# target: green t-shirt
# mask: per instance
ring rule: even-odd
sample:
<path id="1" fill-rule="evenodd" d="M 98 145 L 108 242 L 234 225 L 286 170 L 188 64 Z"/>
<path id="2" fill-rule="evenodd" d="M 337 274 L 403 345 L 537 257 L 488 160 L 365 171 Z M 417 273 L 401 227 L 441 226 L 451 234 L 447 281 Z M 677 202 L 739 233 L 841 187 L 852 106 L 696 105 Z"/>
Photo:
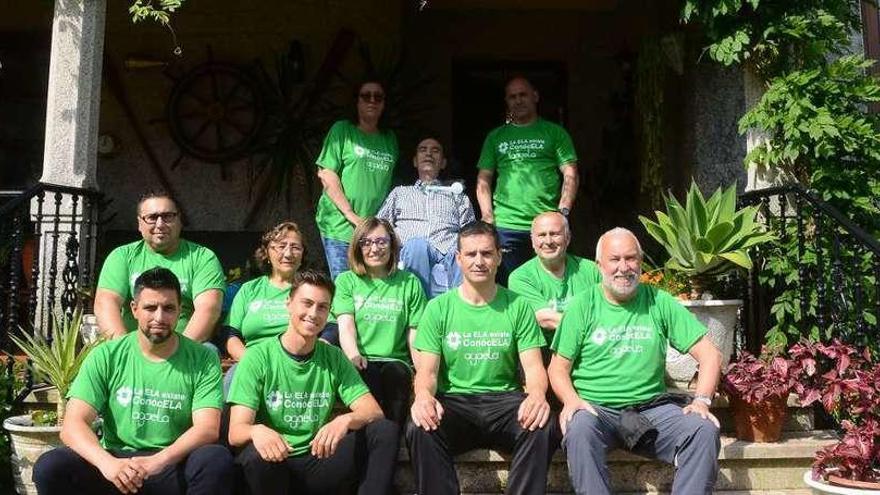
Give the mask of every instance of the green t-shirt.
<path id="1" fill-rule="evenodd" d="M 92 406 L 103 419 L 102 446 L 108 450 L 153 450 L 166 448 L 191 427 L 193 411 L 205 408 L 222 409 L 221 369 L 217 354 L 206 347 L 180 335 L 178 349 L 166 361 L 156 362 L 148 360 L 143 354 L 139 345 L 137 332 L 132 332 L 123 337 L 102 343 L 87 356 L 67 396 L 84 401 Z"/>
<path id="2" fill-rule="evenodd" d="M 426 302 L 426 297 L 422 286 L 416 276 L 406 270 L 397 270 L 394 274 L 383 279 L 374 279 L 366 275 L 360 276 L 349 270 L 339 275 L 336 280 L 336 290 L 332 306 L 333 315 L 353 314 L 357 330 L 357 341 L 359 352 L 366 358 L 375 360 L 394 359 L 410 363 L 410 355 L 408 345 L 408 327 L 418 327 Z"/>
<path id="3" fill-rule="evenodd" d="M 563 127 L 540 118 L 533 123 L 523 126 L 506 124 L 491 131 L 484 142 L 478 163 L 479 170 L 494 170 L 497 177 L 493 198 L 493 209 L 496 223 L 499 227 L 528 232 L 535 215 L 557 209 L 560 193 L 560 176 L 558 170 L 562 165 L 576 162 L 577 158 L 571 138 Z"/>
<path id="4" fill-rule="evenodd" d="M 399 154 L 396 136 L 390 131 L 382 131 L 372 134 L 364 133 L 349 121 L 343 120 L 335 123 L 328 132 L 320 154 L 316 161 L 319 167 L 333 171 L 340 177 L 342 188 L 354 212 L 361 217 L 375 215 L 378 211 L 389 192 L 394 170 Z M 318 201 L 316 221 L 322 237 L 350 243 L 354 228 L 337 208 L 325 191 Z"/>
<path id="5" fill-rule="evenodd" d="M 287 328 L 289 321 L 289 316 L 286 305 L 290 287 L 280 288 L 273 285 L 269 280 L 268 276 L 261 276 L 242 285 L 233 300 L 231 307 L 224 324 L 239 330 L 244 338 L 246 346 L 249 347 L 265 338 L 282 334 Z"/>
<path id="6" fill-rule="evenodd" d="M 521 390 L 518 371 L 519 354 L 525 350 L 541 347 L 545 345 L 531 309 L 526 302 L 504 287 L 499 286 L 495 298 L 488 305 L 474 306 L 461 299 L 459 287 L 449 291 L 428 302 L 417 333 L 414 345 L 417 350 L 441 355 L 441 362 L 438 377 L 438 392 L 468 394 Z"/>
<path id="7" fill-rule="evenodd" d="M 152 251 L 143 240 L 121 246 L 113 250 L 106 258 L 99 277 L 98 288 L 110 290 L 123 298 L 122 315 L 126 329 L 130 331 L 137 329 L 137 323 L 132 314 L 130 308 L 135 280 L 142 273 L 155 267 L 165 267 L 176 275 L 181 286 L 181 311 L 176 330 L 182 333 L 191 318 L 194 309 L 193 300 L 203 292 L 213 289 L 225 291 L 225 277 L 222 266 L 216 256 L 211 250 L 181 238 L 177 251 L 168 256 Z"/>
<path id="8" fill-rule="evenodd" d="M 608 302 L 600 284 L 590 290 L 575 297 L 569 305 L 553 340 L 552 349 L 560 355 L 572 361 L 572 382 L 580 397 L 588 401 L 617 408 L 648 401 L 666 391 L 664 375 L 667 344 L 684 354 L 706 333 L 706 328 L 685 308 L 668 293 L 650 286 L 640 285 L 636 297 L 621 306 Z"/>
<path id="9" fill-rule="evenodd" d="M 565 272 L 563 278 L 559 279 L 542 267 L 539 257 L 535 257 L 525 263 L 511 273 L 508 282 L 508 288 L 526 300 L 535 312 L 542 309 L 551 309 L 563 314 L 567 305 L 574 296 L 601 282 L 602 278 L 597 266 L 593 261 L 572 255 L 567 253 Z M 546 331 L 545 335 L 549 344 L 552 339 L 553 331 Z"/>
<path id="10" fill-rule="evenodd" d="M 227 400 L 229 403 L 242 405 L 256 411 L 256 423 L 265 425 L 282 435 L 292 449 L 291 456 L 297 456 L 310 451 L 309 443 L 320 428 L 328 422 L 337 396 L 348 406 L 369 391 L 353 366 L 340 349 L 320 341 L 316 342 L 313 354 L 307 361 L 297 361 L 283 348 L 279 337 L 265 340 L 248 350 L 237 367 Z"/>

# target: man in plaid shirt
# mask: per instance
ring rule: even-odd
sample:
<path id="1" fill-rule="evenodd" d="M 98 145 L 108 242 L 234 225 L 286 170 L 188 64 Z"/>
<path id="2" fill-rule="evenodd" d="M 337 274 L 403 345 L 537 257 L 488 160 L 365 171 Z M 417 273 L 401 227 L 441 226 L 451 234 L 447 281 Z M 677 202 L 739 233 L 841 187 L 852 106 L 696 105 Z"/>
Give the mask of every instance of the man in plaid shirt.
<path id="1" fill-rule="evenodd" d="M 411 186 L 399 186 L 393 189 L 376 215 L 388 220 L 393 226 L 401 241 L 401 262 L 403 267 L 414 273 L 420 280 L 428 297 L 433 297 L 461 284 L 461 272 L 455 261 L 457 235 L 461 228 L 475 220 L 474 212 L 469 198 L 458 188 L 442 184 L 437 177 L 446 166 L 443 147 L 437 139 L 429 137 L 422 140 L 417 146 L 413 162 L 420 178 Z"/>

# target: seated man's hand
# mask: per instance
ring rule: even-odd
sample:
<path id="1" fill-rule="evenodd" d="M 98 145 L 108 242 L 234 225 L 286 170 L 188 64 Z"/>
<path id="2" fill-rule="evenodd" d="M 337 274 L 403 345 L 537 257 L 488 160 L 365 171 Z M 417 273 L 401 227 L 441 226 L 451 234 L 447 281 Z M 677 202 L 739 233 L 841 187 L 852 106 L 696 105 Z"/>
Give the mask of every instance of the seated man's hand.
<path id="1" fill-rule="evenodd" d="M 421 397 L 416 397 L 411 407 L 411 416 L 415 425 L 429 431 L 437 429 L 444 413 L 442 405 L 434 396 L 427 396 Z"/>
<path id="2" fill-rule="evenodd" d="M 568 424 L 571 420 L 576 412 L 580 410 L 585 410 L 591 414 L 598 417 L 598 413 L 593 406 L 583 399 L 578 399 L 580 400 L 570 403 L 564 404 L 563 408 L 559 415 L 560 427 L 562 434 L 565 435 Z"/>
<path id="3" fill-rule="evenodd" d="M 522 428 L 531 431 L 544 427 L 550 416 L 550 407 L 544 395 L 532 394 L 528 394 L 521 404 L 518 410 L 517 419 Z"/>
<path id="4" fill-rule="evenodd" d="M 100 473 L 109 481 L 122 493 L 127 494 L 137 493 L 143 485 L 143 481 L 147 474 L 138 464 L 127 458 L 114 458 L 114 459 L 99 467 Z"/>
<path id="5" fill-rule="evenodd" d="M 710 421 L 718 428 L 720 428 L 720 424 L 717 418 L 710 412 L 709 408 L 710 407 L 703 402 L 697 401 L 692 401 L 690 405 L 683 407 L 683 414 L 697 414 L 704 419 L 708 419 Z"/>
<path id="6" fill-rule="evenodd" d="M 155 475 L 162 471 L 168 465 L 161 453 L 157 453 L 149 456 L 133 457 L 129 459 L 132 463 L 138 466 L 145 474 L 145 478 Z"/>
<path id="7" fill-rule="evenodd" d="M 368 363 L 366 358 L 359 354 L 355 354 L 349 358 L 349 359 L 356 369 L 361 370 L 366 370 Z"/>
<path id="8" fill-rule="evenodd" d="M 319 429 L 315 436 L 310 443 L 312 455 L 320 459 L 331 457 L 334 454 L 339 443 L 348 432 L 349 430 L 350 419 L 348 415 L 342 415 L 337 417 Z"/>
<path id="9" fill-rule="evenodd" d="M 254 425 L 251 432 L 251 436 L 254 446 L 262 459 L 271 462 L 282 462 L 289 456 L 290 447 L 281 435 L 275 431 L 263 425 Z"/>

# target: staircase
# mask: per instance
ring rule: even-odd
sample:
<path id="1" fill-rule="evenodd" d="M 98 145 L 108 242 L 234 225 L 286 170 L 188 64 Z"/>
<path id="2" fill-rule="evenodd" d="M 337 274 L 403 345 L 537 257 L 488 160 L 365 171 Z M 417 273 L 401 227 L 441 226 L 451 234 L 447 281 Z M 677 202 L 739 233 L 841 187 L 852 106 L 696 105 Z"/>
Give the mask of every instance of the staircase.
<path id="1" fill-rule="evenodd" d="M 782 441 L 775 443 L 754 443 L 737 440 L 732 436 L 732 424 L 727 402 L 723 397 L 716 398 L 712 410 L 722 423 L 721 449 L 719 458 L 720 470 L 715 493 L 725 495 L 807 495 L 811 493 L 802 480 L 803 473 L 811 467 L 815 451 L 836 441 L 833 432 L 814 429 L 814 416 L 811 408 L 801 408 L 794 395 L 789 398 L 789 416 L 785 426 Z M 672 466 L 619 450 L 608 454 L 614 493 L 631 495 L 670 493 L 674 471 Z M 492 450 L 476 450 L 456 457 L 456 463 L 462 494 L 475 495 L 504 493 L 508 472 L 509 457 Z M 548 478 L 548 494 L 573 494 L 569 481 L 565 455 L 560 448 L 554 456 Z M 407 451 L 402 446 L 396 484 L 401 494 L 414 493 L 414 484 Z"/>

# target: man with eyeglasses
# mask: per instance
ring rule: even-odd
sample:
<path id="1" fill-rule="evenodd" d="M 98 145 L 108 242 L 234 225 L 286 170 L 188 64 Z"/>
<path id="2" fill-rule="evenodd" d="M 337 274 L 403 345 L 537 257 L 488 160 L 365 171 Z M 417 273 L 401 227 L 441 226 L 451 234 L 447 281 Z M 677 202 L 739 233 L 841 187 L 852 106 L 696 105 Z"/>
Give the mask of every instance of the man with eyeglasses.
<path id="1" fill-rule="evenodd" d="M 475 220 L 474 212 L 469 198 L 453 186 L 444 186 L 438 179 L 438 175 L 447 166 L 443 147 L 439 141 L 431 136 L 420 140 L 412 163 L 417 170 L 419 178 L 413 186 L 399 186 L 392 189 L 376 216 L 387 220 L 392 224 L 402 243 L 401 260 L 404 267 L 419 277 L 427 297 L 434 297 L 461 283 L 461 272 L 455 261 L 457 235 L 461 228 Z"/>
<path id="2" fill-rule="evenodd" d="M 566 253 L 572 237 L 567 219 L 560 212 L 544 212 L 536 217 L 532 223 L 531 232 L 531 242 L 536 256 L 515 270 L 509 277 L 509 288 L 527 301 L 535 312 L 535 317 L 545 336 L 548 346 L 552 342 L 553 334 L 559 325 L 566 306 L 571 298 L 601 282 L 601 275 L 596 264 L 590 260 Z"/>
<path id="3" fill-rule="evenodd" d="M 132 299 L 134 282 L 140 274 L 155 267 L 167 268 L 177 276 L 181 286 L 181 311 L 176 326 L 176 331 L 195 341 L 204 342 L 210 339 L 220 315 L 225 287 L 225 278 L 222 266 L 214 253 L 209 249 L 181 238 L 182 219 L 176 203 L 169 193 L 161 191 L 150 191 L 143 195 L 138 204 L 138 228 L 143 239 L 116 248 L 106 257 L 99 277 L 94 306 L 99 329 L 105 338 L 116 338 L 136 329 L 137 325 L 129 306 Z"/>
<path id="4" fill-rule="evenodd" d="M 505 100 L 508 111 L 507 122 L 489 133 L 484 142 L 477 166 L 478 172 L 476 193 L 483 221 L 497 225 L 503 253 L 499 282 L 506 286 L 510 273 L 529 258 L 529 227 L 534 217 L 543 211 L 556 210 L 567 216 L 574 203 L 579 183 L 576 153 L 570 136 L 563 127 L 540 118 L 537 113 L 538 93 L 527 79 L 514 76 L 505 87 Z M 497 181 L 493 192 L 492 181 L 497 173 Z M 560 189 L 560 172 L 563 177 Z"/>

